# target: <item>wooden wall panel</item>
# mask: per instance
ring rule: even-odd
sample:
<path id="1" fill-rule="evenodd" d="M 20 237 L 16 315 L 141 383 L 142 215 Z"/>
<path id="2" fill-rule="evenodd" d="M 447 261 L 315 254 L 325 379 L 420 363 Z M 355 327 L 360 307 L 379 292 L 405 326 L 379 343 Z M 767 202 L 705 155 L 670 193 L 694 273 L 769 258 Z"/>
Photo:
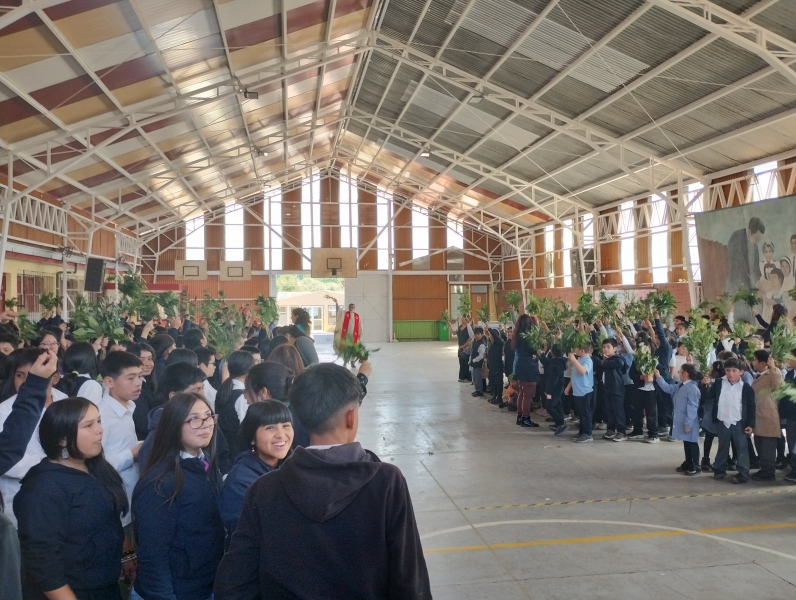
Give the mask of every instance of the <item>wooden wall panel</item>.
<path id="1" fill-rule="evenodd" d="M 223 249 L 225 246 L 225 232 L 223 220 L 218 220 L 214 222 L 209 222 L 209 218 L 205 219 L 205 256 L 207 263 L 207 269 L 210 271 L 218 271 L 220 268 L 220 261 L 224 260 L 223 255 Z"/>
<path id="2" fill-rule="evenodd" d="M 359 261 L 359 270 L 377 270 L 378 266 L 378 252 L 376 247 L 377 227 L 377 200 L 375 192 L 357 189 L 358 199 L 357 203 L 359 226 L 358 230 L 359 248 L 359 253 L 362 255 Z M 363 254 L 364 249 L 369 246 L 373 242 L 372 248 Z"/>
<path id="3" fill-rule="evenodd" d="M 175 268 L 175 260 L 184 260 L 185 256 L 185 239 L 184 241 L 185 230 L 185 226 L 179 226 L 170 232 L 159 236 L 158 243 L 158 250 L 162 250 L 172 246 L 170 249 L 164 251 L 160 256 L 158 262 L 158 270 L 167 271 L 173 271 Z"/>
<path id="4" fill-rule="evenodd" d="M 219 290 L 223 290 L 227 299 L 235 302 L 240 306 L 244 303 L 252 304 L 258 294 L 270 296 L 269 281 L 268 275 L 253 275 L 251 281 L 220 281 L 218 275 L 209 275 L 207 280 L 195 281 L 179 281 L 169 275 L 158 275 L 156 284 L 176 284 L 187 290 L 191 299 L 201 300 L 206 291 L 216 298 Z M 144 274 L 144 279 L 149 283 L 153 282 L 153 276 Z"/>
<path id="5" fill-rule="evenodd" d="M 303 258 L 301 253 L 289 247 L 287 244 L 291 244 L 297 248 L 302 248 L 301 207 L 301 188 L 283 192 L 282 201 L 282 213 L 283 235 L 285 243 L 283 250 L 283 269 L 287 271 L 297 271 L 303 269 Z"/>
<path id="6" fill-rule="evenodd" d="M 53 233 L 46 232 L 38 229 L 21 225 L 12 221 L 9 224 L 9 237 L 14 237 L 29 241 L 35 244 L 54 246 L 62 246 L 62 237 Z M 0 227 L 2 224 L 2 219 L 0 219 Z"/>
<path id="7" fill-rule="evenodd" d="M 401 263 L 412 260 L 412 250 L 413 246 L 412 235 L 412 211 L 401 205 L 398 201 L 394 201 L 393 208 L 395 212 L 394 227 L 394 238 L 395 270 L 412 270 L 412 264 L 407 264 L 401 267 Z"/>
<path id="8" fill-rule="evenodd" d="M 445 218 L 438 219 L 431 217 L 429 220 L 429 245 L 432 256 L 430 258 L 430 270 L 446 270 L 446 252 L 440 252 L 434 255 L 434 252 L 447 248 L 447 223 Z"/>
<path id="9" fill-rule="evenodd" d="M 106 230 L 99 230 L 94 233 L 92 244 L 91 255 L 101 257 L 111 258 L 115 259 L 116 248 L 115 241 L 115 235 L 113 232 Z"/>
<path id="10" fill-rule="evenodd" d="M 340 180 L 329 177 L 320 181 L 321 223 L 321 244 L 323 248 L 339 248 L 341 235 L 340 226 L 340 215 L 339 200 Z"/>
<path id="11" fill-rule="evenodd" d="M 545 243 L 544 230 L 534 235 L 535 256 L 534 261 L 534 274 L 532 288 L 534 289 L 547 288 L 547 284 L 545 268 Z"/>
<path id="12" fill-rule="evenodd" d="M 561 226 L 556 226 L 554 230 L 554 287 L 559 288 L 564 287 L 563 268 L 563 230 Z"/>
<path id="13" fill-rule="evenodd" d="M 670 264 L 672 265 L 685 264 L 683 248 L 683 234 L 681 230 L 671 232 L 669 240 L 670 254 L 671 259 Z M 688 277 L 687 270 L 682 267 L 670 267 L 667 280 L 671 283 L 675 283 L 684 281 L 688 281 Z"/>
<path id="14" fill-rule="evenodd" d="M 264 269 L 264 254 L 265 230 L 262 220 L 264 213 L 264 201 L 260 201 L 250 205 L 248 210 L 244 208 L 244 260 L 251 261 L 251 269 L 254 271 L 260 271 Z"/>
<path id="15" fill-rule="evenodd" d="M 393 317 L 395 321 L 414 320 L 438 320 L 441 312 L 448 309 L 448 285 L 446 275 L 394 275 L 393 280 Z"/>

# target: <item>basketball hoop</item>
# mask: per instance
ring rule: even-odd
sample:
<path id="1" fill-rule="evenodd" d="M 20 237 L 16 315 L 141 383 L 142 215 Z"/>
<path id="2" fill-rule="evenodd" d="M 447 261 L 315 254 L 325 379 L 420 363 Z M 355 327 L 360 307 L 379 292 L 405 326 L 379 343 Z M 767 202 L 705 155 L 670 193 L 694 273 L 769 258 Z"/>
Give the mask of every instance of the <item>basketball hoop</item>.
<path id="1" fill-rule="evenodd" d="M 342 262 L 343 262 L 341 258 L 327 258 L 327 269 L 331 271 L 332 276 L 337 276 L 337 271 L 343 268 Z"/>

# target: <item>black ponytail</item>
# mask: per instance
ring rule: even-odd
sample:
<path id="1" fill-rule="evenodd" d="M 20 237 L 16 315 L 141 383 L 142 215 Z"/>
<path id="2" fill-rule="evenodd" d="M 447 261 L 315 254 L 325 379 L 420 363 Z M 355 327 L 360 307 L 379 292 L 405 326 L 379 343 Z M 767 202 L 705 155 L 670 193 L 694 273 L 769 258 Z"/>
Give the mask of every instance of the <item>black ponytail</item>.
<path id="1" fill-rule="evenodd" d="M 218 392 L 216 399 L 216 408 L 217 412 L 229 401 L 233 388 L 233 382 L 236 378 L 244 376 L 255 366 L 255 360 L 252 354 L 246 351 L 235 351 L 230 356 L 227 362 L 229 374 L 229 376 L 222 384 Z"/>

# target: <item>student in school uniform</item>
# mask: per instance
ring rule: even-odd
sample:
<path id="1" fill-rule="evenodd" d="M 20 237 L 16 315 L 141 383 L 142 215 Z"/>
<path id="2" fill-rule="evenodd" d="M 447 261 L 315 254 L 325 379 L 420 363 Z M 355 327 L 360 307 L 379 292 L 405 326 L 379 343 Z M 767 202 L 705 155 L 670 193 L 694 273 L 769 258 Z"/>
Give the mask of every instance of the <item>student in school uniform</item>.
<path id="1" fill-rule="evenodd" d="M 754 440 L 759 460 L 760 470 L 752 474 L 750 478 L 756 481 L 776 481 L 776 461 L 777 443 L 782 434 L 778 404 L 772 393 L 783 381 L 782 374 L 767 350 L 757 350 L 754 354 L 754 360 L 753 367 L 759 374 L 752 384 L 755 395 L 755 408 L 756 412 Z"/>
<path id="2" fill-rule="evenodd" d="M 135 408 L 133 414 L 133 418 L 136 430 L 136 434 L 139 440 L 145 440 L 148 433 L 148 421 L 149 413 L 160 404 L 158 400 L 158 387 L 154 371 L 155 350 L 148 343 L 140 342 L 129 347 L 127 351 L 140 359 L 142 364 L 141 370 L 142 378 L 141 393 L 135 401 Z"/>
<path id="3" fill-rule="evenodd" d="M 563 350 L 559 344 L 554 344 L 548 354 L 540 354 L 540 360 L 544 366 L 546 375 L 544 392 L 546 400 L 547 410 L 553 420 L 550 428 L 556 436 L 562 436 L 568 429 L 565 419 L 562 402 L 565 386 L 564 372 L 568 361 L 563 355 Z"/>
<path id="4" fill-rule="evenodd" d="M 489 402 L 492 404 L 499 404 L 501 400 L 503 392 L 503 373 L 504 367 L 503 360 L 504 348 L 503 350 L 504 343 L 497 329 L 490 328 L 489 333 L 491 337 L 490 344 L 487 353 L 487 362 L 491 395 Z"/>
<path id="5" fill-rule="evenodd" d="M 686 363 L 680 369 L 678 375 L 680 382 L 675 384 L 666 382 L 660 375 L 659 370 L 655 372 L 656 384 L 667 393 L 672 395 L 674 400 L 673 423 L 671 435 L 672 439 L 683 441 L 685 457 L 684 461 L 676 470 L 690 476 L 698 475 L 701 471 L 699 464 L 700 452 L 698 443 L 699 439 L 699 422 L 698 411 L 701 394 L 699 388 L 699 383 L 703 377 L 694 364 Z"/>
<path id="6" fill-rule="evenodd" d="M 480 397 L 484 396 L 484 380 L 482 371 L 486 360 L 487 346 L 484 337 L 484 329 L 480 326 L 474 327 L 474 340 L 472 346 L 470 361 L 470 365 L 472 368 L 472 376 L 475 390 L 472 394 L 473 397 Z"/>
<path id="7" fill-rule="evenodd" d="M 83 397 L 98 406 L 103 396 L 102 387 L 97 380 L 99 373 L 99 365 L 96 352 L 92 345 L 86 342 L 76 342 L 65 351 L 63 359 L 63 376 L 55 387 L 67 397 Z"/>
<path id="8" fill-rule="evenodd" d="M 139 397 L 141 390 L 142 371 L 140 359 L 125 351 L 113 351 L 108 353 L 101 365 L 101 374 L 106 390 L 98 406 L 103 430 L 102 446 L 106 459 L 121 477 L 128 499 L 128 506 L 131 500 L 133 490 L 138 480 L 138 453 L 143 442 L 138 441 L 132 414 L 135 409 L 134 400 Z M 125 529 L 125 549 L 134 549 L 134 538 L 131 524 L 132 516 L 129 512 L 122 517 L 122 524 Z"/>
<path id="9" fill-rule="evenodd" d="M 716 399 L 713 395 L 713 382 L 719 380 L 725 376 L 723 361 L 719 361 L 712 362 L 711 373 L 703 377 L 701 388 L 700 387 L 701 395 L 700 400 L 702 412 L 701 426 L 705 433 L 703 448 L 703 455 L 700 466 L 701 471 L 707 473 L 712 473 L 712 463 L 710 457 L 711 450 L 718 433 L 717 425 L 713 418 L 713 410 Z"/>
<path id="10" fill-rule="evenodd" d="M 580 421 L 578 435 L 572 439 L 577 443 L 593 442 L 592 431 L 593 424 L 592 420 L 594 385 L 594 368 L 592 358 L 590 354 L 593 346 L 588 342 L 568 354 L 569 363 L 572 367 L 571 381 L 568 387 L 571 388 Z"/>
<path id="11" fill-rule="evenodd" d="M 211 379 L 215 376 L 216 368 L 215 348 L 199 346 L 192 349 L 196 354 L 198 362 L 198 367 L 205 373 L 206 377 L 203 387 L 203 394 L 214 411 L 217 394 L 217 391 L 211 383 Z"/>
<path id="12" fill-rule="evenodd" d="M 779 402 L 780 411 L 786 423 L 785 427 L 788 450 L 788 466 L 790 470 L 785 479 L 790 482 L 796 483 L 796 403 L 787 398 L 782 398 Z M 784 379 L 788 383 L 792 385 L 796 385 L 796 350 L 792 350 L 789 359 Z"/>
<path id="13" fill-rule="evenodd" d="M 216 411 L 218 415 L 218 427 L 225 437 L 233 457 L 246 448 L 241 442 L 238 435 L 241 422 L 245 416 L 248 404 L 244 395 L 246 375 L 255 364 L 255 360 L 251 353 L 240 350 L 232 353 L 228 359 L 227 366 L 230 375 L 222 384 L 216 398 Z"/>
<path id="14" fill-rule="evenodd" d="M 726 477 L 727 465 L 731 441 L 735 443 L 735 447 L 738 453 L 737 462 L 738 473 L 731 479 L 734 484 L 746 483 L 749 479 L 749 456 L 747 444 L 747 436 L 753 433 L 756 422 L 756 414 L 755 393 L 752 387 L 741 380 L 742 367 L 737 359 L 731 358 L 724 362 L 725 376 L 715 382 L 712 387 L 712 393 L 716 400 L 713 410 L 713 418 L 718 430 L 719 446 L 717 457 L 713 465 L 714 478 L 718 480 Z"/>
<path id="15" fill-rule="evenodd" d="M 624 374 L 628 369 L 627 363 L 616 353 L 619 345 L 616 339 L 608 338 L 603 341 L 602 348 L 602 359 L 593 358 L 596 368 L 598 364 L 602 374 L 602 380 L 604 388 L 605 408 L 608 429 L 603 436 L 604 439 L 619 442 L 627 440 L 624 404 Z"/>

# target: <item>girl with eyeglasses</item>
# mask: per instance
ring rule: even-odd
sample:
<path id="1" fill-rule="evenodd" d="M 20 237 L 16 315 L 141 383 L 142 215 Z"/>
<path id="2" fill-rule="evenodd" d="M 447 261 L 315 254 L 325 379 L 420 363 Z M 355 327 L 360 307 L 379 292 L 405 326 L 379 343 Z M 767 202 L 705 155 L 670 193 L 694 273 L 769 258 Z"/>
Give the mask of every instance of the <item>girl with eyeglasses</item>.
<path id="1" fill-rule="evenodd" d="M 216 570 L 223 554 L 224 530 L 217 504 L 221 475 L 216 466 L 216 417 L 202 395 L 195 393 L 178 393 L 165 404 L 155 435 L 151 453 L 133 495 L 132 510 L 138 544 L 137 550 L 138 568 L 130 600 L 164 598 L 202 600 L 211 598 Z"/>

